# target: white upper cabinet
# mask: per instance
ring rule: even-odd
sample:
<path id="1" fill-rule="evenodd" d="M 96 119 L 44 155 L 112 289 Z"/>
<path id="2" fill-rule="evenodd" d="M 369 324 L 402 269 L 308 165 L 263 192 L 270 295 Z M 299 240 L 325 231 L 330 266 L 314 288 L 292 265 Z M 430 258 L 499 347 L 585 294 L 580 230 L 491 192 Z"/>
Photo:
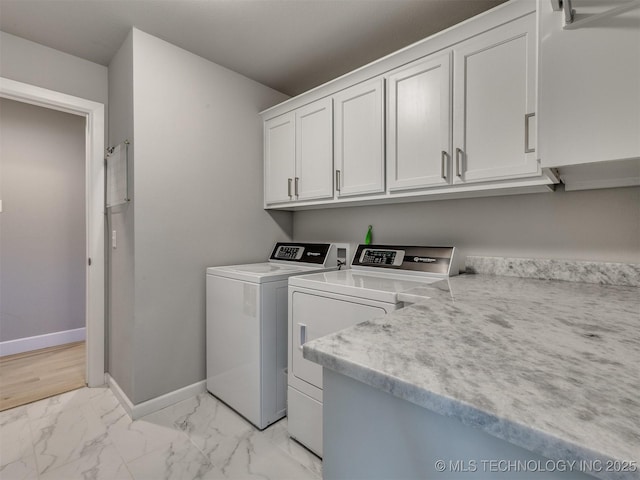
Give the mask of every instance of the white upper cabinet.
<path id="1" fill-rule="evenodd" d="M 538 59 L 537 5 L 551 0 L 510 0 L 491 10 L 262 112 L 265 123 L 265 204 L 266 208 L 303 209 L 326 205 L 350 205 L 551 191 L 550 185 L 558 182 L 557 171 L 544 168 L 553 165 L 540 160 L 537 105 Z M 589 130 L 584 136 L 590 139 L 605 133 L 613 140 L 620 137 L 612 131 L 628 132 L 628 128 L 615 122 L 615 127 Z M 609 82 L 626 86 L 637 79 L 637 57 L 624 72 L 625 78 Z M 548 71 L 561 60 L 550 52 L 545 63 Z M 584 110 L 589 98 L 576 99 L 575 113 Z M 640 120 L 636 110 L 636 117 L 624 120 L 634 129 Z M 640 92 L 627 93 L 630 101 L 638 103 Z M 554 100 L 545 102 L 548 121 Z M 640 47 L 627 47 L 622 51 L 633 55 Z M 640 141 L 629 141 L 631 154 Z M 554 144 L 550 136 L 546 134 L 544 146 Z M 607 75 L 596 71 L 594 78 L 603 78 Z M 555 88 L 545 80 L 547 92 Z M 556 99 L 557 95 L 547 93 L 547 98 Z M 585 90 L 594 95 L 595 86 Z M 565 104 L 573 98 L 567 93 Z M 596 57 L 610 55 L 594 53 Z"/>
<path id="2" fill-rule="evenodd" d="M 334 133 L 336 192 L 338 197 L 356 195 L 380 193 L 384 192 L 384 78 L 377 79 L 350 87 L 334 95 Z"/>
<path id="3" fill-rule="evenodd" d="M 564 12 L 552 11 L 551 1 L 543 1 L 538 4 L 540 25 L 539 46 L 539 156 L 543 167 L 556 167 L 616 160 L 640 159 L 640 2 L 613 0 L 579 0 L 573 2 L 575 21 L 564 29 Z M 616 186 L 604 168 L 593 167 L 597 176 L 606 180 L 603 186 Z"/>
<path id="4" fill-rule="evenodd" d="M 450 183 L 451 121 L 451 52 L 430 56 L 409 66 L 393 72 L 389 75 L 387 84 L 388 100 L 387 150 L 387 185 L 390 191 L 426 187 Z"/>
<path id="5" fill-rule="evenodd" d="M 293 180 L 295 176 L 295 112 L 290 112 L 264 122 L 264 138 L 265 192 L 265 204 L 285 202 L 292 199 L 293 191 Z"/>
<path id="6" fill-rule="evenodd" d="M 460 43 L 453 48 L 454 60 L 454 122 L 453 137 L 454 183 L 459 183 L 509 179 L 539 174 L 540 169 L 535 152 L 536 59 L 536 23 L 535 14 L 530 14 Z"/>
<path id="7" fill-rule="evenodd" d="M 296 155 L 294 185 L 294 194 L 297 200 L 307 200 L 329 198 L 333 197 L 333 133 L 332 102 L 331 98 L 326 98 L 296 110 Z"/>
<path id="8" fill-rule="evenodd" d="M 268 120 L 264 122 L 265 164 L 265 204 L 272 204 L 329 198 L 333 198 L 333 132 L 332 103 L 331 98 L 322 99 L 283 115 Z"/>

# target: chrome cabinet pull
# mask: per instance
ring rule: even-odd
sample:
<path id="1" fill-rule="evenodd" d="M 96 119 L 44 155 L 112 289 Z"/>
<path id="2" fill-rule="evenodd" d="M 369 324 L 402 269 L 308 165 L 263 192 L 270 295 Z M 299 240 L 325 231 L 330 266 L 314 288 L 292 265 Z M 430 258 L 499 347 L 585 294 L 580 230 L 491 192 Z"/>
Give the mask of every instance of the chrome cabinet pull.
<path id="1" fill-rule="evenodd" d="M 295 177 L 294 188 L 294 193 L 297 198 L 299 194 L 299 177 Z"/>
<path id="2" fill-rule="evenodd" d="M 535 113 L 524 114 L 524 126 L 525 130 L 524 143 L 524 153 L 531 153 L 535 152 L 535 148 L 531 148 L 529 144 L 529 121 L 531 117 L 535 116 Z"/>
<path id="3" fill-rule="evenodd" d="M 460 148 L 456 148 L 456 176 L 461 178 L 462 176 L 462 156 L 464 152 Z"/>
<path id="4" fill-rule="evenodd" d="M 307 326 L 306 324 L 298 323 L 299 329 L 299 347 L 297 347 L 301 350 L 303 349 L 303 345 L 306 343 L 307 339 Z"/>
<path id="5" fill-rule="evenodd" d="M 288 178 L 288 195 L 291 199 L 292 195 L 292 178 Z"/>
<path id="6" fill-rule="evenodd" d="M 336 170 L 336 180 L 335 178 L 336 184 L 336 191 L 340 192 L 341 188 L 340 189 L 341 174 L 340 170 Z"/>
<path id="7" fill-rule="evenodd" d="M 447 180 L 447 152 L 442 150 L 441 155 L 441 178 L 445 180 Z"/>

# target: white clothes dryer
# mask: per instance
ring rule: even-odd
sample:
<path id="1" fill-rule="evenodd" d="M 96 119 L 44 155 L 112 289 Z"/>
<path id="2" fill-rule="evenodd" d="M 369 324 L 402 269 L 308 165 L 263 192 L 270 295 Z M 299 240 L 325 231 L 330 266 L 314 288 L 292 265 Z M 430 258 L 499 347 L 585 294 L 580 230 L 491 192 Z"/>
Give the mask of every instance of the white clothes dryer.
<path id="1" fill-rule="evenodd" d="M 268 262 L 251 264 L 210 267 L 206 273 L 206 380 L 208 391 L 235 410 L 261 430 L 286 415 L 287 321 L 287 283 L 290 276 L 337 269 L 336 245 L 323 243 L 276 243 Z"/>
<path id="2" fill-rule="evenodd" d="M 289 435 L 318 455 L 322 457 L 322 367 L 303 358 L 302 347 L 304 343 L 404 307 L 403 303 L 398 300 L 398 294 L 457 274 L 459 269 L 454 247 L 433 247 L 370 245 L 359 245 L 355 253 L 349 270 L 304 275 L 290 278 L 288 296 L 289 316 L 288 422 Z"/>

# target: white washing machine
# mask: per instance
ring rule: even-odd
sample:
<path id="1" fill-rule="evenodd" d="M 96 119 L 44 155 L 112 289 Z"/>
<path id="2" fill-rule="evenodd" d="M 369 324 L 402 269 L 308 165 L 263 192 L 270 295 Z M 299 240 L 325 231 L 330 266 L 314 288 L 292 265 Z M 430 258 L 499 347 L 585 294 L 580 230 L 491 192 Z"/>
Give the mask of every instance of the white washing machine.
<path id="1" fill-rule="evenodd" d="M 276 243 L 268 262 L 252 264 L 211 267 L 206 271 L 206 370 L 208 391 L 234 409 L 261 430 L 286 415 L 287 321 L 287 283 L 290 276 L 337 269 L 337 246 L 332 244 L 290 243 Z"/>
<path id="2" fill-rule="evenodd" d="M 350 270 L 311 274 L 290 278 L 288 296 L 289 315 L 288 425 L 289 435 L 318 455 L 322 457 L 322 367 L 303 358 L 302 345 L 306 342 L 404 307 L 404 303 L 397 301 L 398 293 L 441 280 L 459 272 L 458 256 L 453 247 L 429 247 L 374 245 L 359 245 L 355 253 Z"/>

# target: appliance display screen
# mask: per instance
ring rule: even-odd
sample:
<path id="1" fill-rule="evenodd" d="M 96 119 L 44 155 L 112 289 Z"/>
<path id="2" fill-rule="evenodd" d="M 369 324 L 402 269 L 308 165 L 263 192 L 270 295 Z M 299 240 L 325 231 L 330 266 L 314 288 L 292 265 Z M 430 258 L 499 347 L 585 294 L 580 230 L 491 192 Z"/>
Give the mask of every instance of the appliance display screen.
<path id="1" fill-rule="evenodd" d="M 372 245 L 359 244 L 353 257 L 352 266 L 356 268 L 360 266 L 370 268 L 421 272 L 448 275 L 451 267 L 454 263 L 454 247 L 409 246 L 376 244 Z"/>
<path id="2" fill-rule="evenodd" d="M 404 252 L 398 250 L 376 249 L 367 248 L 363 251 L 359 262 L 364 265 L 401 265 L 404 257 Z"/>
<path id="3" fill-rule="evenodd" d="M 280 246 L 277 251 L 275 255 L 275 259 L 286 260 L 297 260 L 301 258 L 305 247 L 299 246 Z"/>
<path id="4" fill-rule="evenodd" d="M 310 264 L 317 265 L 325 265 L 325 263 L 330 257 L 332 244 L 324 243 L 285 243 L 277 242 L 272 251 L 269 260 L 272 261 Z"/>

